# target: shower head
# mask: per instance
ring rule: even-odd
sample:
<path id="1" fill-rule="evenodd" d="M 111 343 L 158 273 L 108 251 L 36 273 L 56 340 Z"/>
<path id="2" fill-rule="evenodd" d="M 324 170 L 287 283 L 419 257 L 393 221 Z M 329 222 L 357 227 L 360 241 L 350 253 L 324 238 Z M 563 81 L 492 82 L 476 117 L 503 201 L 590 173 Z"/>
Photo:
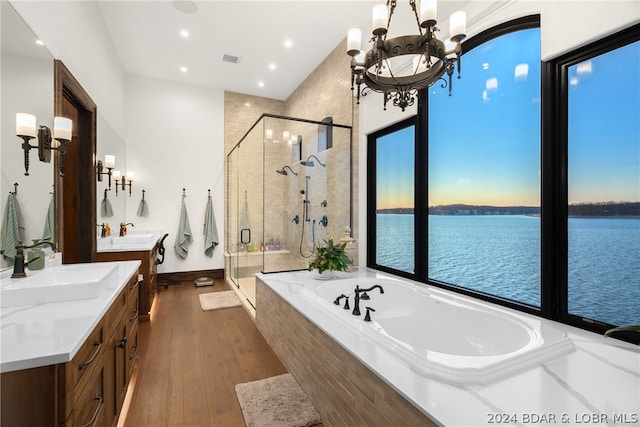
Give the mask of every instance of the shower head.
<path id="1" fill-rule="evenodd" d="M 289 166 L 287 165 L 285 166 L 279 170 L 276 170 L 276 173 L 283 175 L 288 175 L 288 173 L 285 169 L 289 169 L 293 175 L 299 175 Z"/>
<path id="2" fill-rule="evenodd" d="M 326 167 L 326 164 L 321 162 L 315 155 L 311 155 L 304 161 L 300 161 L 300 164 L 307 167 L 313 167 L 315 166 L 315 162 L 312 160 L 310 159 L 314 158 L 317 161 L 320 166 L 325 167 Z"/>

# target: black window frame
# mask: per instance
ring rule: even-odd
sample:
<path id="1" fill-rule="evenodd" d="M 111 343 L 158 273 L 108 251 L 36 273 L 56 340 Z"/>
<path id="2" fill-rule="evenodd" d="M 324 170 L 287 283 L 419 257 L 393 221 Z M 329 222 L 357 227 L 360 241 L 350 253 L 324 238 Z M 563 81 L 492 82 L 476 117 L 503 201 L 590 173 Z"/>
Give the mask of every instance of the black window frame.
<path id="1" fill-rule="evenodd" d="M 439 287 L 600 334 L 614 326 L 568 313 L 568 85 L 568 68 L 577 63 L 640 40 L 640 23 L 606 37 L 548 61 L 541 61 L 541 128 L 540 157 L 541 165 L 540 202 L 541 212 L 540 307 L 535 307 L 489 294 L 428 279 L 427 266 L 428 234 L 428 167 L 428 112 L 428 90 L 419 91 L 417 114 L 367 136 L 367 225 L 368 229 L 367 266 L 371 268 Z M 414 195 L 415 270 L 413 274 L 376 264 L 376 139 L 412 125 L 415 126 L 415 174 Z M 462 44 L 463 66 L 465 53 L 499 36 L 522 30 L 540 27 L 540 15 L 530 15 L 497 25 L 469 39 Z M 638 334 L 620 332 L 616 338 L 640 345 Z"/>

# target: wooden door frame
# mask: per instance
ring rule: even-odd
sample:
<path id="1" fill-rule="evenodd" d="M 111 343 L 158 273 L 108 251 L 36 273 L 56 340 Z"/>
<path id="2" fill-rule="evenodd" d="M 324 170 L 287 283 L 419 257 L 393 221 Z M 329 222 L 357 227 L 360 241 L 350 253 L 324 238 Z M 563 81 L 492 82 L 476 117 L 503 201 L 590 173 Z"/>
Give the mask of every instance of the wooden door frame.
<path id="1" fill-rule="evenodd" d="M 94 262 L 96 247 L 96 182 L 97 106 L 88 94 L 63 63 L 59 60 L 54 60 L 54 116 L 62 116 L 64 99 L 68 100 L 78 108 L 80 117 L 80 123 L 73 123 L 77 130 L 79 163 L 77 173 L 79 181 L 78 194 L 64 196 L 64 178 L 58 174 L 59 152 L 54 153 L 55 211 L 55 236 L 58 248 L 63 252 L 63 263 Z M 74 227 L 65 227 L 63 220 L 66 206 L 69 213 L 70 203 L 77 204 L 76 209 L 83 214 L 78 216 Z M 70 245 L 76 245 L 77 249 L 69 250 L 65 258 L 65 248 L 70 248 Z"/>

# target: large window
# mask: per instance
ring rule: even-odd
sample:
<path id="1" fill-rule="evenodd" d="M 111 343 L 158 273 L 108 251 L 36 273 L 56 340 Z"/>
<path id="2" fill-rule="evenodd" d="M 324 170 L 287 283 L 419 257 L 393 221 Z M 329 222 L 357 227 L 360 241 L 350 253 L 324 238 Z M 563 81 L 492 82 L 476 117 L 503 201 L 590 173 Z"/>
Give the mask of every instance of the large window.
<path id="1" fill-rule="evenodd" d="M 375 206 L 375 249 L 372 254 L 375 265 L 393 270 L 413 274 L 415 270 L 414 238 L 415 234 L 414 223 L 414 187 L 415 175 L 414 171 L 415 157 L 415 126 L 411 119 L 369 137 L 370 156 L 374 157 L 376 167 L 375 176 L 375 196 L 372 202 Z"/>
<path id="2" fill-rule="evenodd" d="M 454 81 L 452 97 L 437 84 L 420 95 L 418 116 L 369 136 L 368 187 L 369 266 L 599 332 L 614 326 L 640 322 L 640 110 L 640 24 L 546 63 L 540 61 L 539 17 L 526 17 L 495 27 L 463 43 L 462 79 Z M 625 339 L 638 342 L 636 335 L 621 335 Z"/>
<path id="3" fill-rule="evenodd" d="M 567 67 L 568 91 L 568 155 L 568 309 L 570 314 L 609 324 L 622 325 L 640 322 L 640 72 L 640 42 L 636 42 L 581 60 Z M 613 75 L 619 84 L 612 82 Z"/>
<path id="4" fill-rule="evenodd" d="M 430 280 L 458 286 L 539 307 L 540 303 L 540 71 L 540 29 L 532 28 L 513 32 L 491 39 L 463 56 L 464 78 L 455 81 L 453 96 L 436 86 L 428 92 L 428 237 L 428 276 Z"/>

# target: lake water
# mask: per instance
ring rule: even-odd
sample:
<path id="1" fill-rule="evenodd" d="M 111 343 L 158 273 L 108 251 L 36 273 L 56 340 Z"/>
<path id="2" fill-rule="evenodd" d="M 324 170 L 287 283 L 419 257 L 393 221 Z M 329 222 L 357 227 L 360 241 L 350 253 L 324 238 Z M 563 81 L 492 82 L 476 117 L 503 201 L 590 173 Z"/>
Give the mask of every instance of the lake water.
<path id="1" fill-rule="evenodd" d="M 461 216 L 431 215 L 429 219 L 429 278 L 458 285 L 540 307 L 540 219 L 536 217 L 512 215 L 493 215 Z M 569 313 L 617 325 L 640 322 L 640 218 L 569 218 Z M 378 214 L 377 263 L 408 272 L 414 271 L 413 248 L 413 215 Z"/>

